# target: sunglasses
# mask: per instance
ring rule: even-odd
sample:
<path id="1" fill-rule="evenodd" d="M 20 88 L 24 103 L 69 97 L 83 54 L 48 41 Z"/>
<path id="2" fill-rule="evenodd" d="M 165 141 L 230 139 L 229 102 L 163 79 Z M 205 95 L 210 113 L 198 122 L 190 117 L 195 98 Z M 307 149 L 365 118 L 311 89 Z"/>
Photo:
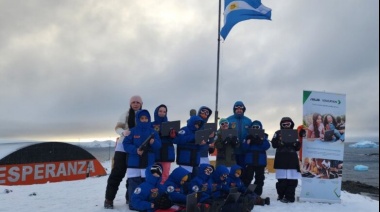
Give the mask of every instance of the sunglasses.
<path id="1" fill-rule="evenodd" d="M 207 116 L 209 115 L 209 111 L 206 109 L 201 109 L 203 110 L 199 111 Z"/>
<path id="2" fill-rule="evenodd" d="M 259 129 L 262 128 L 258 125 L 254 125 L 253 124 L 252 129 Z"/>
<path id="3" fill-rule="evenodd" d="M 244 110 L 245 107 L 243 106 L 238 105 L 238 106 L 233 107 L 236 109 L 240 109 Z"/>
<path id="4" fill-rule="evenodd" d="M 291 122 L 283 122 L 282 124 L 281 122 L 281 126 L 284 128 L 289 128 L 291 126 Z"/>
<path id="5" fill-rule="evenodd" d="M 229 122 L 222 122 L 220 125 L 222 126 L 229 125 Z"/>

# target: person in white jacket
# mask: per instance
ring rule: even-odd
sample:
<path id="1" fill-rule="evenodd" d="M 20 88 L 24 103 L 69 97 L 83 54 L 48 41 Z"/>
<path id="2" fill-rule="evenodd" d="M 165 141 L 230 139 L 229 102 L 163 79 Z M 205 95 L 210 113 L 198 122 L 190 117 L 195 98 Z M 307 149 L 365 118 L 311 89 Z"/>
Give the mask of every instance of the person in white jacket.
<path id="1" fill-rule="evenodd" d="M 137 111 L 142 109 L 143 102 L 141 97 L 137 95 L 130 97 L 130 106 L 129 110 L 123 113 L 120 117 L 115 127 L 115 132 L 120 136 L 117 140 L 113 161 L 113 164 L 111 172 L 107 181 L 107 185 L 105 195 L 104 207 L 107 209 L 113 209 L 113 201 L 116 195 L 119 186 L 121 182 L 125 176 L 127 169 L 126 161 L 127 155 L 125 151 L 122 143 L 125 136 L 129 135 L 130 132 L 129 129 L 134 127 L 136 123 L 135 122 L 135 114 Z M 126 203 L 130 202 L 129 201 L 129 197 L 126 192 Z"/>

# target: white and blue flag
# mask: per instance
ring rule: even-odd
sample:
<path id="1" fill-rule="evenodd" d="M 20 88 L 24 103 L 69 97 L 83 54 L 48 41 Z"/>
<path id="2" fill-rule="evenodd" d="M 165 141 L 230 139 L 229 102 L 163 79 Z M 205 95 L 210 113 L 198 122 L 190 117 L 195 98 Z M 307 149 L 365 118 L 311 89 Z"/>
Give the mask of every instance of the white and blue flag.
<path id="1" fill-rule="evenodd" d="M 239 22 L 244 21 L 250 19 L 264 19 L 271 20 L 271 9 L 261 4 L 261 0 L 225 0 L 224 21 L 224 25 L 220 33 L 224 40 L 225 40 L 228 34 L 235 24 Z"/>

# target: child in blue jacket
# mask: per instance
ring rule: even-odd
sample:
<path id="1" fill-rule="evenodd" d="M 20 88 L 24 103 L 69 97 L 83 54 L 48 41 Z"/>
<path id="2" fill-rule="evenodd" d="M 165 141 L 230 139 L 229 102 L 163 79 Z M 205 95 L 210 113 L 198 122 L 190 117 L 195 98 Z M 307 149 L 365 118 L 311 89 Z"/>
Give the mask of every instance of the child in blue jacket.
<path id="1" fill-rule="evenodd" d="M 168 122 L 167 113 L 167 106 L 163 104 L 161 104 L 155 109 L 154 116 L 154 121 L 152 124 L 154 129 L 159 133 L 162 145 L 162 146 L 158 152 L 157 150 L 155 157 L 155 161 L 160 163 L 162 165 L 163 169 L 161 184 L 164 184 L 167 179 L 169 175 L 171 165 L 172 164 L 170 163 L 175 161 L 175 155 L 173 141 L 175 134 L 171 133 L 169 134 L 171 135 L 165 136 L 161 135 L 161 124 L 164 122 Z"/>
<path id="2" fill-rule="evenodd" d="M 204 122 L 202 118 L 198 116 L 191 116 L 187 122 L 187 126 L 183 127 L 178 133 L 177 137 L 173 141 L 174 144 L 177 144 L 176 163 L 192 173 L 195 168 L 199 166 L 200 162 L 200 151 L 203 149 L 208 149 L 208 146 L 205 140 L 198 144 L 195 143 L 195 132 L 203 127 Z M 195 174 L 194 172 L 192 178 Z"/>
<path id="3" fill-rule="evenodd" d="M 214 170 L 213 166 L 209 164 L 200 164 L 199 167 L 199 171 L 197 175 L 190 181 L 189 186 L 189 193 L 196 192 L 202 192 L 201 195 L 200 202 L 203 203 L 210 203 L 210 188 L 211 188 L 209 180 Z"/>
<path id="4" fill-rule="evenodd" d="M 222 165 L 218 165 L 215 169 L 215 170 L 211 175 L 211 176 L 209 180 L 210 189 L 208 191 L 212 199 L 215 199 L 224 198 L 228 195 L 230 188 L 227 183 L 227 179 L 229 172 L 229 171 L 226 166 Z"/>
<path id="5" fill-rule="evenodd" d="M 254 135 L 248 135 L 243 143 L 244 149 L 246 149 L 245 157 L 245 161 L 246 167 L 245 167 L 242 180 L 245 186 L 248 187 L 249 183 L 250 185 L 254 177 L 255 179 L 254 184 L 256 184 L 256 188 L 254 192 L 259 196 L 261 196 L 263 191 L 264 182 L 265 176 L 264 174 L 267 163 L 267 156 L 266 151 L 270 148 L 270 144 L 266 134 L 263 139 L 256 137 L 252 136 Z M 257 120 L 252 122 L 250 127 L 254 129 L 263 129 L 262 123 Z"/>
<path id="6" fill-rule="evenodd" d="M 164 188 L 168 194 L 171 201 L 176 204 L 182 205 L 186 205 L 186 197 L 188 193 L 187 183 L 189 178 L 189 172 L 185 169 L 184 168 L 179 166 L 173 170 L 166 182 L 164 184 Z"/>
<path id="7" fill-rule="evenodd" d="M 148 166 L 152 165 L 155 161 L 155 152 L 161 148 L 161 142 L 158 134 L 152 127 L 150 114 L 146 109 L 136 112 L 136 126 L 130 130 L 130 134 L 124 138 L 123 143 L 124 148 L 127 154 L 127 181 L 128 189 L 127 187 L 128 196 L 130 197 L 137 186 L 143 182 L 145 178 L 145 170 Z M 141 146 L 148 137 L 154 135 L 148 142 L 146 146 L 142 149 L 140 149 Z M 130 204 L 130 209 L 134 210 L 133 209 Z"/>
<path id="8" fill-rule="evenodd" d="M 156 206 L 155 206 L 154 202 L 164 193 L 164 189 L 160 183 L 162 174 L 162 169 L 161 165 L 157 164 L 153 164 L 153 165 L 146 168 L 145 172 L 146 178 L 144 182 L 138 185 L 131 196 L 131 201 L 130 203 L 135 210 L 142 211 L 151 212 L 155 211 Z"/>

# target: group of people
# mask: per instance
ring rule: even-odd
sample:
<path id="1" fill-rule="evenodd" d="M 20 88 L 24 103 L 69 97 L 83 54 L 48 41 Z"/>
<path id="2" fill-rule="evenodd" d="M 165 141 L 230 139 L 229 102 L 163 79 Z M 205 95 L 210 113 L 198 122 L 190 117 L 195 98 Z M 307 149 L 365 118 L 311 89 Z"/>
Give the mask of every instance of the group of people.
<path id="1" fill-rule="evenodd" d="M 342 176 L 343 162 L 344 161 L 313 158 L 311 158 L 305 157 L 302 165 L 301 172 L 303 177 L 311 178 L 332 179 L 338 178 Z"/>
<path id="2" fill-rule="evenodd" d="M 319 113 L 314 113 L 312 116 L 311 121 L 312 123 L 308 126 L 307 131 L 307 139 L 310 140 L 318 139 L 323 140 L 327 140 L 325 137 L 325 132 L 327 131 L 331 131 L 333 132 L 332 141 L 339 141 L 344 142 L 345 138 L 345 116 L 339 116 L 335 117 L 335 116 L 331 114 L 327 114 L 323 115 Z"/>
<path id="3" fill-rule="evenodd" d="M 264 173 L 267 162 L 267 156 L 266 152 L 271 146 L 276 149 L 274 165 L 276 171 L 278 200 L 285 203 L 295 202 L 295 190 L 301 175 L 298 154 L 302 144 L 299 140 L 289 143 L 282 142 L 281 129 L 294 129 L 294 123 L 290 117 L 283 117 L 280 122 L 280 130 L 276 131 L 270 142 L 267 135 L 260 137 L 249 134 L 248 129 L 264 129 L 262 123 L 258 120 L 253 121 L 244 115 L 246 108 L 242 101 L 237 101 L 233 106 L 233 113 L 230 117 L 220 119 L 218 132 L 210 132 L 209 138 L 195 144 L 195 132 L 203 129 L 212 113 L 211 108 L 203 106 L 196 111 L 192 109 L 186 125 L 177 132 L 172 129 L 168 135 L 162 135 L 160 129 L 161 124 L 168 121 L 167 115 L 168 109 L 166 105 L 162 104 L 155 109 L 153 122 L 148 110 L 142 109 L 143 103 L 141 96 L 132 96 L 130 100 L 130 107 L 128 111 L 122 114 L 116 125 L 115 130 L 119 137 L 116 145 L 112 169 L 107 182 L 104 207 L 109 209 L 113 209 L 113 202 L 121 182 L 126 174 L 126 202 L 131 210 L 146 211 L 157 211 L 164 208 L 169 208 L 174 204 L 180 206 L 186 204 L 186 195 L 196 192 L 200 192 L 199 204 L 203 207 L 211 207 L 216 200 L 226 198 L 232 188 L 237 188 L 242 195 L 236 205 L 229 205 L 230 207 L 250 211 L 254 205 L 270 205 L 270 198 L 262 198 L 265 177 Z M 217 148 L 216 166 L 211 165 L 208 156 Z M 238 133 L 232 136 L 222 136 L 222 130 L 233 129 Z M 255 189 L 250 192 L 248 188 L 254 178 Z M 171 165 L 174 162 L 179 166 L 170 172 Z M 301 137 L 306 132 L 300 132 Z"/>

